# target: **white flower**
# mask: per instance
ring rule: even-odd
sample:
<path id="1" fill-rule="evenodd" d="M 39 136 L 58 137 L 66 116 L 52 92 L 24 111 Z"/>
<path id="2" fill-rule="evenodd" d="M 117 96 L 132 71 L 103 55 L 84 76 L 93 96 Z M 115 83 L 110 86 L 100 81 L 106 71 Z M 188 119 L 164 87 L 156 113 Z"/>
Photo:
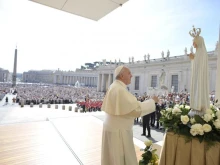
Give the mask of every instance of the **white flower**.
<path id="1" fill-rule="evenodd" d="M 152 141 L 150 140 L 144 142 L 147 147 L 151 146 L 152 145 Z"/>
<path id="2" fill-rule="evenodd" d="M 185 106 L 185 107 L 188 111 L 190 108 L 190 106 Z"/>
<path id="3" fill-rule="evenodd" d="M 178 107 L 174 107 L 173 111 L 172 109 L 172 114 L 177 114 L 182 112 Z"/>
<path id="4" fill-rule="evenodd" d="M 161 110 L 160 112 L 162 116 L 163 115 L 165 114 L 165 110 Z"/>
<path id="5" fill-rule="evenodd" d="M 194 136 L 198 135 L 197 134 L 197 133 L 194 129 L 190 129 L 190 133 Z"/>
<path id="6" fill-rule="evenodd" d="M 190 118 L 186 115 L 181 115 L 181 119 L 182 123 L 186 125 L 188 123 L 189 119 Z"/>
<path id="7" fill-rule="evenodd" d="M 181 105 L 177 104 L 173 107 L 176 108 L 174 107 L 180 108 L 180 106 Z"/>
<path id="8" fill-rule="evenodd" d="M 217 129 L 220 129 L 220 120 L 218 118 L 217 121 L 216 119 L 214 123 L 213 123 Z"/>
<path id="9" fill-rule="evenodd" d="M 184 108 L 184 105 L 180 105 L 179 108 Z"/>
<path id="10" fill-rule="evenodd" d="M 210 104 L 210 108 L 213 108 L 213 104 Z"/>
<path id="11" fill-rule="evenodd" d="M 203 127 L 203 131 L 205 132 L 209 132 L 213 129 L 212 128 L 209 124 L 204 124 Z"/>
<path id="12" fill-rule="evenodd" d="M 199 135 L 203 135 L 204 133 L 203 128 L 201 124 L 195 124 L 191 126 L 190 133 L 194 136 Z"/>
<path id="13" fill-rule="evenodd" d="M 213 112 L 211 109 L 207 109 L 206 112 L 206 114 L 211 114 L 212 116 Z"/>
<path id="14" fill-rule="evenodd" d="M 213 118 L 211 114 L 206 114 L 204 115 L 204 119 L 207 123 L 208 122 Z"/>
<path id="15" fill-rule="evenodd" d="M 191 118 L 190 121 L 191 124 L 194 124 L 196 122 L 194 118 Z"/>
<path id="16" fill-rule="evenodd" d="M 172 108 L 167 108 L 166 111 L 168 112 L 172 112 Z"/>

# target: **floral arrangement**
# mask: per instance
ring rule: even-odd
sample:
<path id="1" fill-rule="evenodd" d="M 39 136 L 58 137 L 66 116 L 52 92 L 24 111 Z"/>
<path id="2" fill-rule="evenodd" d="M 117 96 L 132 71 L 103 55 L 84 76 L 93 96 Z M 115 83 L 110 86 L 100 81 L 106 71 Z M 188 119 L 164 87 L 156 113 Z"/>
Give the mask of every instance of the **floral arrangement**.
<path id="1" fill-rule="evenodd" d="M 155 148 L 153 151 L 152 146 L 152 141 L 150 140 L 146 141 L 145 142 L 146 148 L 145 146 L 144 153 L 142 155 L 142 160 L 139 161 L 139 165 L 158 165 L 159 158 L 157 154 L 156 153 L 157 150 Z"/>
<path id="2" fill-rule="evenodd" d="M 210 105 L 210 109 L 206 110 L 205 114 L 201 116 L 197 115 L 192 116 L 194 117 L 189 116 L 190 108 L 189 106 L 185 105 L 176 105 L 172 108 L 167 108 L 166 110 L 162 110 L 161 112 L 161 116 L 160 121 L 163 125 L 166 130 L 169 131 L 176 133 L 174 134 L 184 135 L 186 142 L 192 140 L 192 138 L 197 138 L 201 142 L 206 142 L 207 146 L 206 144 L 207 149 L 213 145 L 217 142 L 220 142 L 220 110 L 214 105 Z"/>

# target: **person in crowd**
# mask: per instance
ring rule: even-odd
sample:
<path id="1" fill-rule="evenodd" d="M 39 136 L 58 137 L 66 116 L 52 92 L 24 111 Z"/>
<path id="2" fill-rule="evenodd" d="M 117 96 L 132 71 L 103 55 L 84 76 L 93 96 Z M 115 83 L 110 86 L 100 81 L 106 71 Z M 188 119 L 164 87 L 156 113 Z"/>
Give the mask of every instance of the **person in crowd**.
<path id="1" fill-rule="evenodd" d="M 101 165 L 136 165 L 138 164 L 134 146 L 133 139 L 133 133 L 132 128 L 134 119 L 138 117 L 147 115 L 155 111 L 155 103 L 159 101 L 158 97 L 154 96 L 150 99 L 143 102 L 138 101 L 136 97 L 129 92 L 126 87 L 131 81 L 132 75 L 130 69 L 122 65 L 123 66 L 118 66 L 115 70 L 114 74 L 116 79 L 109 87 L 102 104 L 102 109 L 105 113 L 105 119 L 103 123 L 102 145 L 101 158 Z"/>
<path id="2" fill-rule="evenodd" d="M 151 127 L 154 127 L 155 125 L 155 112 L 152 112 L 150 115 L 150 123 Z"/>
<path id="3" fill-rule="evenodd" d="M 161 113 L 160 113 L 162 106 L 162 102 L 161 104 L 157 103 L 156 104 L 156 129 L 159 129 L 160 127 L 160 120 L 159 122 L 161 115 Z"/>
<path id="4" fill-rule="evenodd" d="M 140 135 L 143 136 L 151 137 L 150 122 L 151 114 L 146 114 L 148 115 L 143 116 L 143 133 Z M 146 135 L 146 127 L 147 129 L 148 135 Z"/>
<path id="5" fill-rule="evenodd" d="M 5 102 L 7 105 L 8 103 L 8 97 L 6 97 Z"/>

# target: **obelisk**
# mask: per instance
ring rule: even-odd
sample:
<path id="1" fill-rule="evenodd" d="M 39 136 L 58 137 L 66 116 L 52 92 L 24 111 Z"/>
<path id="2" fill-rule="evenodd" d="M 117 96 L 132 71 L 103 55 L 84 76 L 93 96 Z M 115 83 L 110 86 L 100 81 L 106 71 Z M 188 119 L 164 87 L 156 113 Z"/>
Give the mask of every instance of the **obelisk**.
<path id="1" fill-rule="evenodd" d="M 215 100 L 219 99 L 218 100 L 218 104 L 217 102 L 218 107 L 220 107 L 220 26 L 219 28 L 219 38 L 218 47 L 217 62 L 217 66 L 216 79 L 216 83 L 215 96 Z"/>
<path id="2" fill-rule="evenodd" d="M 17 75 L 16 77 L 17 73 L 17 46 L 16 46 L 14 60 L 14 65 L 12 79 L 12 87 L 15 87 L 16 85 L 16 79 Z"/>

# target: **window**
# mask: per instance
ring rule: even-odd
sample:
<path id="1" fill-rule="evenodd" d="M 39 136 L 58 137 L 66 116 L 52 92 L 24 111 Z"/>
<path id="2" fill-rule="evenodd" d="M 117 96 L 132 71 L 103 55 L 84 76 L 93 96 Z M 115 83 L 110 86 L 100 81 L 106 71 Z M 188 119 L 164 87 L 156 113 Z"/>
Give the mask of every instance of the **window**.
<path id="1" fill-rule="evenodd" d="M 139 76 L 135 76 L 135 90 L 139 90 L 139 81 L 140 77 Z"/>
<path id="2" fill-rule="evenodd" d="M 178 75 L 172 75 L 171 89 L 173 85 L 174 87 L 174 91 L 172 92 L 178 92 Z"/>
<path id="3" fill-rule="evenodd" d="M 152 76 L 151 79 L 151 87 L 156 87 L 157 85 L 157 76 Z"/>

